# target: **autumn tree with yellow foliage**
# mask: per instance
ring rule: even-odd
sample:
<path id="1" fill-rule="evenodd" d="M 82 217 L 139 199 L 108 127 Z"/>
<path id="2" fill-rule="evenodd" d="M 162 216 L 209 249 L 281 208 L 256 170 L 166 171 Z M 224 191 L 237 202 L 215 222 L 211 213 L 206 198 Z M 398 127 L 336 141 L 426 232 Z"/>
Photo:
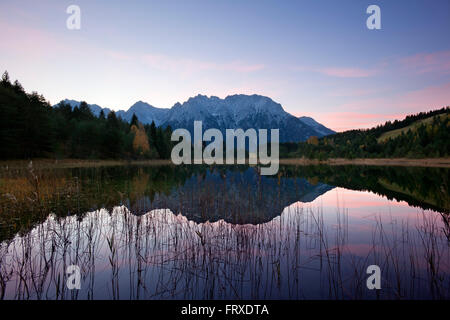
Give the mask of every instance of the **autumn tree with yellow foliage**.
<path id="1" fill-rule="evenodd" d="M 136 124 L 138 125 L 133 124 L 131 127 L 131 130 L 134 134 L 133 146 L 133 150 L 138 154 L 140 155 L 144 155 L 150 152 L 150 147 L 148 139 L 144 126 L 140 123 Z"/>

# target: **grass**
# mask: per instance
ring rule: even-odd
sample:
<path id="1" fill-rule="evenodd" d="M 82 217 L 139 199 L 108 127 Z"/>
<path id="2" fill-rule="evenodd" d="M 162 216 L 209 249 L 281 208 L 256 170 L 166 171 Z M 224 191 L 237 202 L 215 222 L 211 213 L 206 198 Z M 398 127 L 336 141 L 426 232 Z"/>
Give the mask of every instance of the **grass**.
<path id="1" fill-rule="evenodd" d="M 297 165 L 302 166 L 319 165 L 342 166 L 348 165 L 369 166 L 390 166 L 413 167 L 429 167 L 450 168 L 450 158 L 431 158 L 421 159 L 399 158 L 367 158 L 355 159 L 335 158 L 323 160 L 300 158 L 290 158 L 286 159 L 280 159 L 280 165 Z"/>
<path id="2" fill-rule="evenodd" d="M 97 160 L 75 159 L 63 159 L 59 160 L 51 159 L 33 159 L 32 162 L 34 168 L 38 170 L 42 169 L 85 168 L 132 165 L 146 166 L 150 166 L 173 165 L 170 160 L 155 160 L 157 159 L 149 160 Z M 3 170 L 14 169 L 24 169 L 28 167 L 30 160 L 0 160 L 0 166 Z"/>

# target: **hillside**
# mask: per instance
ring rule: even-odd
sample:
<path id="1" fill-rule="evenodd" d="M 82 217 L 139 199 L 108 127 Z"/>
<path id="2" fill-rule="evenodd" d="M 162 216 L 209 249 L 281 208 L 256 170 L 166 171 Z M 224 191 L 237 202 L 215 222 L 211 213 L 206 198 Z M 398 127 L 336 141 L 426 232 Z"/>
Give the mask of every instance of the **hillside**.
<path id="1" fill-rule="evenodd" d="M 419 127 L 423 125 L 427 126 L 431 124 L 432 124 L 434 117 L 432 116 L 430 117 L 416 121 L 413 123 L 405 127 L 385 132 L 376 140 L 379 142 L 384 142 L 390 138 L 393 139 L 399 136 L 403 133 L 404 134 L 406 134 L 409 129 L 413 132 L 417 131 Z M 448 113 L 444 113 L 437 116 L 441 117 L 441 120 L 446 120 L 443 118 L 450 116 Z"/>
<path id="2" fill-rule="evenodd" d="M 293 144 L 281 144 L 280 149 L 280 157 L 321 159 L 336 158 L 400 158 L 405 157 L 414 158 L 450 157 L 450 107 L 408 116 L 402 120 L 389 121 L 372 129 L 360 130 L 352 130 L 327 136 L 322 138 L 312 137 L 303 143 Z"/>

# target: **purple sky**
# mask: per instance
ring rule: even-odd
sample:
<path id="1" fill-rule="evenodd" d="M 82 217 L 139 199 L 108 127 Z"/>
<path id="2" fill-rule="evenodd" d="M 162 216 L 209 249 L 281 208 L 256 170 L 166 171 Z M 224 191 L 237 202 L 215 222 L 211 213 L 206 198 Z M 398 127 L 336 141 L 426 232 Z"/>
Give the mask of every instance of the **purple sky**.
<path id="1" fill-rule="evenodd" d="M 139 99 L 158 107 L 169 107 L 198 94 L 221 96 L 238 93 L 267 95 L 284 106 L 285 110 L 297 116 L 307 115 L 338 131 L 353 128 L 368 127 L 409 114 L 450 105 L 450 0 L 420 1 L 237 1 L 232 0 L 158 1 L 28 1 L 0 1 L 0 69 L 9 71 L 11 78 L 20 80 L 26 89 L 38 91 L 54 104 L 65 98 L 83 100 L 116 110 L 126 109 Z M 372 3 L 381 7 L 381 30 L 368 30 L 366 26 L 366 9 Z M 66 9 L 71 3 L 81 7 L 81 30 L 68 30 Z"/>

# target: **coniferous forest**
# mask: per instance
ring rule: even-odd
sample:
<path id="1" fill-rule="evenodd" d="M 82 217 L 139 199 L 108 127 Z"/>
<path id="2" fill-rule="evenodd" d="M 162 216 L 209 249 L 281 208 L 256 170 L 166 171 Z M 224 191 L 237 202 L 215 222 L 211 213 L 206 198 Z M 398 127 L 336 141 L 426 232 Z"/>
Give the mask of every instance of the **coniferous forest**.
<path id="1" fill-rule="evenodd" d="M 18 81 L 11 81 L 6 71 L 2 77 L 0 84 L 0 159 L 56 158 L 109 159 L 166 159 L 170 157 L 171 147 L 171 128 L 156 127 L 154 123 L 143 126 L 135 115 L 130 123 L 118 118 L 114 112 L 110 112 L 106 117 L 102 110 L 98 118 L 93 114 L 85 102 L 74 108 L 68 104 L 60 103 L 58 107 L 52 107 L 48 101 L 41 95 L 35 92 L 27 93 Z"/>

